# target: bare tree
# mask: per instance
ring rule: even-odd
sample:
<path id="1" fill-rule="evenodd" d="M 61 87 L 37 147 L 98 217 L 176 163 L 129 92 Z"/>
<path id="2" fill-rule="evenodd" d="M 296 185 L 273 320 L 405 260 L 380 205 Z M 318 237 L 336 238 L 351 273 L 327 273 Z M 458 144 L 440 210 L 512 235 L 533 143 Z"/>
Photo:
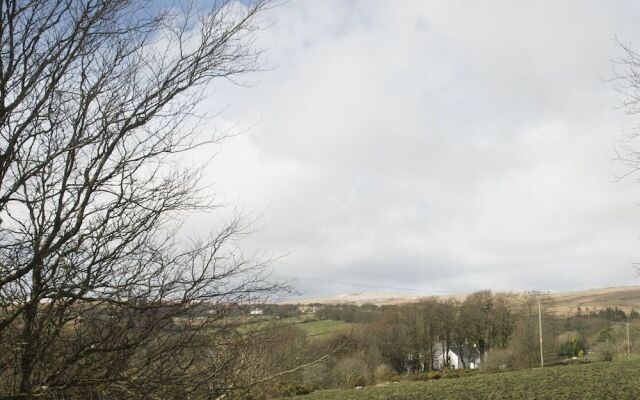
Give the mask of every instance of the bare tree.
<path id="1" fill-rule="evenodd" d="M 612 81 L 614 88 L 620 96 L 620 107 L 629 115 L 636 115 L 640 113 L 640 55 L 629 46 L 619 41 L 615 42 L 622 51 L 624 55 L 621 59 L 614 63 L 614 75 Z M 640 169 L 640 160 L 637 142 L 640 136 L 640 132 L 635 128 L 626 131 L 616 147 L 616 160 L 624 165 L 625 169 L 617 178 L 621 179 L 637 174 Z"/>
<path id="2" fill-rule="evenodd" d="M 622 52 L 623 56 L 613 64 L 613 76 L 611 80 L 615 91 L 619 94 L 620 107 L 627 115 L 634 116 L 640 114 L 640 54 L 629 45 L 617 40 L 615 42 Z M 640 150 L 638 143 L 640 136 L 640 126 L 636 126 L 626 130 L 616 145 L 616 155 L 614 159 L 617 163 L 622 165 L 622 172 L 617 174 L 617 179 L 620 180 L 634 176 L 636 180 L 640 179 L 637 175 L 640 171 Z M 637 273 L 640 274 L 640 263 L 636 262 L 634 265 Z"/>
<path id="3" fill-rule="evenodd" d="M 159 11 L 154 3 L 126 0 L 8 0 L 0 2 L 0 315 L 0 398 L 216 398 L 239 386 L 239 370 L 252 363 L 245 344 L 256 343 L 226 317 L 235 304 L 279 289 L 264 278 L 264 264 L 245 258 L 236 243 L 248 228 L 239 217 L 206 238 L 185 243 L 177 239 L 177 221 L 185 212 L 214 207 L 198 185 L 202 170 L 181 167 L 177 155 L 219 139 L 214 135 L 204 136 L 189 123 L 208 83 L 221 78 L 232 80 L 258 68 L 258 54 L 253 45 L 258 15 L 268 6 L 264 0 L 253 1 L 248 7 L 222 0 L 205 11 L 191 4 L 174 10 Z"/>
<path id="4" fill-rule="evenodd" d="M 552 361 L 557 357 L 555 346 L 555 342 L 558 332 L 552 317 L 554 304 L 548 297 L 536 292 L 532 292 L 521 295 L 518 300 L 516 317 L 513 320 L 513 331 L 509 340 L 509 348 L 513 355 L 513 362 L 516 367 L 521 368 L 530 368 L 540 366 L 540 339 L 539 312 L 541 312 L 543 345 L 543 356 L 545 362 Z M 538 308 L 538 300 L 541 299 L 541 309 Z"/>

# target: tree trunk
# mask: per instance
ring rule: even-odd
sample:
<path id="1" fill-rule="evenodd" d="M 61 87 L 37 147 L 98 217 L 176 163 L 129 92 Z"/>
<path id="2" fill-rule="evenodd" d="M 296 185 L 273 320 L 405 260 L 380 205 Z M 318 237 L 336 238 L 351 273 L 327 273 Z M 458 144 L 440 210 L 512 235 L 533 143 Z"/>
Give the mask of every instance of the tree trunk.
<path id="1" fill-rule="evenodd" d="M 20 370 L 19 392 L 21 395 L 28 396 L 33 388 L 32 377 L 36 360 L 37 346 L 37 337 L 36 320 L 38 316 L 39 302 L 39 297 L 41 292 L 42 270 L 42 263 L 36 262 L 32 272 L 32 290 L 29 302 L 25 307 L 24 316 L 23 314 L 24 324 L 22 335 L 22 350 Z"/>
<path id="2" fill-rule="evenodd" d="M 463 369 L 466 369 L 467 367 L 464 356 L 464 346 L 459 344 L 458 346 L 460 361 L 462 363 Z"/>

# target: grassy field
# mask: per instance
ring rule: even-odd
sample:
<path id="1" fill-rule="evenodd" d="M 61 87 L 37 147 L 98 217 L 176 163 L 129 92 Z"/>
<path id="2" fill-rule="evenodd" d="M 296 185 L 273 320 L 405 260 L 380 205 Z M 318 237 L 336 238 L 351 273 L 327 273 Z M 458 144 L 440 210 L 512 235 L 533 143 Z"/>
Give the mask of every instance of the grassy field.
<path id="1" fill-rule="evenodd" d="M 324 336 L 336 333 L 348 333 L 358 324 L 348 323 L 343 321 L 333 320 L 317 320 L 302 316 L 298 316 L 276 320 L 271 317 L 253 318 L 254 323 L 249 326 L 260 328 L 274 322 L 284 325 L 293 325 L 299 328 L 306 333 L 308 337 L 320 336 Z"/>
<path id="2" fill-rule="evenodd" d="M 480 374 L 462 378 L 444 379 L 419 382 L 401 382 L 379 387 L 367 387 L 357 390 L 329 390 L 316 392 L 309 395 L 297 397 L 301 400 L 416 400 L 424 399 L 459 400 L 483 399 L 500 400 L 546 399 L 555 400 L 583 399 L 587 400 L 626 399 L 640 399 L 640 361 L 634 360 L 554 367 L 489 374 Z"/>
<path id="3" fill-rule="evenodd" d="M 318 336 L 341 332 L 348 333 L 354 326 L 354 324 L 349 323 L 341 321 L 329 320 L 319 320 L 313 321 L 298 323 L 296 326 L 300 328 L 306 332 L 310 336 Z"/>

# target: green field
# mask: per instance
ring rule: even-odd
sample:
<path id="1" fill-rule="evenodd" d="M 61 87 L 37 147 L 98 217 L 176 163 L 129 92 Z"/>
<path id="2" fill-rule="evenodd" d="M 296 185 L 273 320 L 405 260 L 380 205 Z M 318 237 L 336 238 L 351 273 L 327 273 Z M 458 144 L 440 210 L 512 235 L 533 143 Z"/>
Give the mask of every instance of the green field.
<path id="1" fill-rule="evenodd" d="M 300 329 L 310 338 L 318 336 L 323 337 L 335 333 L 343 333 L 347 334 L 352 331 L 357 324 L 334 320 L 318 320 L 302 316 L 292 317 L 280 319 L 276 319 L 267 316 L 251 317 L 251 323 L 244 326 L 240 329 L 246 330 L 266 327 L 275 322 L 283 326 L 292 325 Z M 249 321 L 246 317 L 236 317 L 228 319 L 241 323 L 243 320 L 245 323 Z"/>
<path id="2" fill-rule="evenodd" d="M 354 324 L 348 323 L 342 321 L 328 320 L 319 320 L 315 321 L 312 321 L 301 323 L 295 325 L 303 330 L 304 330 L 307 335 L 312 336 L 320 336 L 327 335 L 333 333 L 337 333 L 341 332 L 345 333 L 349 333 L 354 326 Z"/>
<path id="3" fill-rule="evenodd" d="M 497 400 L 546 399 L 551 400 L 588 399 L 592 400 L 623 399 L 640 399 L 640 360 L 607 362 L 516 371 L 512 372 L 479 374 L 467 377 L 436 380 L 392 383 L 381 387 L 367 387 L 357 390 L 329 390 L 316 392 L 309 395 L 297 397 L 301 400 L 417 400 L 424 399 L 459 400 L 486 399 Z"/>

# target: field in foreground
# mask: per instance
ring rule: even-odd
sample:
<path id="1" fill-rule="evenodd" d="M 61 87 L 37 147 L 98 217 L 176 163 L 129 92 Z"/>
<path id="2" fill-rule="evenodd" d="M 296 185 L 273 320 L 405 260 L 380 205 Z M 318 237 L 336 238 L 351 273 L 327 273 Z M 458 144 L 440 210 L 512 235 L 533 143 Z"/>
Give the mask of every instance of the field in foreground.
<path id="1" fill-rule="evenodd" d="M 568 400 L 572 399 L 640 399 L 640 360 L 634 360 L 554 367 L 489 374 L 482 374 L 461 378 L 433 380 L 422 382 L 405 382 L 393 383 L 380 387 L 367 387 L 357 390 L 326 390 L 299 397 L 300 400 L 401 400 L 440 399 L 444 400 L 487 399 L 511 399 L 515 400 L 530 399 Z"/>

